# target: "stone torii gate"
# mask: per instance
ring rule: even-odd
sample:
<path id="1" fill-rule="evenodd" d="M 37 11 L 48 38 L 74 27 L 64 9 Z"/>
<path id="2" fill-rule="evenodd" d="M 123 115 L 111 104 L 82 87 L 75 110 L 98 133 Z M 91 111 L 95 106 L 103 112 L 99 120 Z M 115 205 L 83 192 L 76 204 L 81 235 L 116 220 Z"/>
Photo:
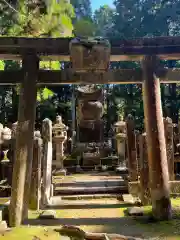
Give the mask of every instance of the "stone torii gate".
<path id="1" fill-rule="evenodd" d="M 11 214 L 10 219 L 11 226 L 18 226 L 27 215 L 29 197 L 33 151 L 33 142 L 36 102 L 37 86 L 47 84 L 93 84 L 91 83 L 104 84 L 112 83 L 119 84 L 143 84 L 143 94 L 145 118 L 145 124 L 147 135 L 148 156 L 151 186 L 152 203 L 154 216 L 160 219 L 169 219 L 171 216 L 171 207 L 168 182 L 169 178 L 168 173 L 167 161 L 163 121 L 161 104 L 160 83 L 174 83 L 180 81 L 180 73 L 179 69 L 167 69 L 161 68 L 157 65 L 158 59 L 171 60 L 175 60 L 180 58 L 180 37 L 171 37 L 149 38 L 125 40 L 116 39 L 110 40 L 111 48 L 111 61 L 141 61 L 141 69 L 127 69 L 109 70 L 105 72 L 98 72 L 94 73 L 90 72 L 76 72 L 72 69 L 66 69 L 61 71 L 39 70 L 39 60 L 49 60 L 70 61 L 69 45 L 72 39 L 63 38 L 61 39 L 42 38 L 38 39 L 30 38 L 12 38 L 0 37 L 0 59 L 22 60 L 22 69 L 15 71 L 0 71 L 0 84 L 7 85 L 20 83 L 21 87 L 19 103 L 18 118 L 18 127 L 16 145 L 15 160 L 12 185 L 12 193 L 10 207 Z"/>

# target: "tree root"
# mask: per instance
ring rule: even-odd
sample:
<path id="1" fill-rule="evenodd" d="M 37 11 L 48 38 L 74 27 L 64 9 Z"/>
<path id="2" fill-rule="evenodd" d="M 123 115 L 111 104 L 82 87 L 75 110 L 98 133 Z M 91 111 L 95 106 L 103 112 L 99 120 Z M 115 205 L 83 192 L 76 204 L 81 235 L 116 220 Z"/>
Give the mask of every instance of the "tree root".
<path id="1" fill-rule="evenodd" d="M 86 232 L 79 228 L 75 226 L 67 225 L 63 225 L 61 229 L 55 229 L 55 231 L 64 236 L 68 236 L 70 239 L 74 239 L 91 240 L 140 240 L 140 238 L 137 238 L 125 236 L 117 234 L 113 234 L 99 233 L 92 233 Z"/>

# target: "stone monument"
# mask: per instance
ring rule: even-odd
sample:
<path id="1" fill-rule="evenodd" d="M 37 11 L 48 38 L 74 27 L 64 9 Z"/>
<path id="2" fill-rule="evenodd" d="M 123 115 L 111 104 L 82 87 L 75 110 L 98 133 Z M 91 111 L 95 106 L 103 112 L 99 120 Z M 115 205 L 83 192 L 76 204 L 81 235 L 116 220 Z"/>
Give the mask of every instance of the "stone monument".
<path id="1" fill-rule="evenodd" d="M 102 142 L 103 140 L 103 130 L 104 124 L 102 118 L 101 120 L 103 113 L 103 93 L 102 89 L 97 89 L 95 85 L 87 85 L 79 88 L 78 87 L 77 94 L 77 100 L 78 104 L 77 109 L 77 124 L 78 130 L 77 128 L 79 142 L 89 143 L 90 142 Z"/>

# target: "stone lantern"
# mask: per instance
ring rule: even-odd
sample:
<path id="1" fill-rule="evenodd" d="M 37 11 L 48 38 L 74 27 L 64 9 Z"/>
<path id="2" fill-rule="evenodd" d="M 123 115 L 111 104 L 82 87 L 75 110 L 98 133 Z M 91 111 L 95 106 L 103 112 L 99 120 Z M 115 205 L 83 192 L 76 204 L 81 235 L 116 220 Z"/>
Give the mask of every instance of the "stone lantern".
<path id="1" fill-rule="evenodd" d="M 63 169 L 64 151 L 64 143 L 67 139 L 67 133 L 68 127 L 62 122 L 62 118 L 61 116 L 57 116 L 56 118 L 56 122 L 53 127 L 53 140 L 56 146 L 56 167 L 57 165 L 62 169 Z"/>
<path id="2" fill-rule="evenodd" d="M 10 129 L 6 127 L 5 127 L 2 132 L 2 137 L 3 141 L 10 140 L 11 138 L 11 129 Z"/>
<path id="3" fill-rule="evenodd" d="M 120 120 L 119 122 L 118 120 L 118 122 L 114 124 L 115 130 L 115 134 L 117 150 L 120 161 L 122 165 L 125 165 L 125 159 L 126 161 L 125 157 L 126 141 L 126 124 L 125 122 Z"/>
<path id="4" fill-rule="evenodd" d="M 88 71 L 103 72 L 107 71 L 109 67 L 111 50 L 110 44 L 108 40 L 101 38 L 76 38 L 71 41 L 70 46 L 70 57 L 72 64 L 72 68 L 77 72 L 86 72 Z"/>
<path id="5" fill-rule="evenodd" d="M 11 140 L 11 129 L 10 129 L 6 127 L 2 130 L 2 136 L 3 148 L 3 152 L 2 150 L 3 154 L 3 160 L 2 158 L 1 163 L 7 163 L 11 161 L 8 159 L 8 155 L 7 155 L 9 151 L 10 144 L 8 143 L 10 143 L 9 140 Z"/>

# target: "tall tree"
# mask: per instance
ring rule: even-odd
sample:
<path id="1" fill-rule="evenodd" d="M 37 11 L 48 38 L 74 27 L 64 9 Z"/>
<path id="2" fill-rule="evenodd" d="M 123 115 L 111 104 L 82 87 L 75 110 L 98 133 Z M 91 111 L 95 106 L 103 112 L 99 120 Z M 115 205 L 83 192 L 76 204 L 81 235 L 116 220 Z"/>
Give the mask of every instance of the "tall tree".
<path id="1" fill-rule="evenodd" d="M 89 18 L 88 19 L 92 17 L 92 11 L 91 4 L 90 0 L 70 0 L 70 1 L 74 8 L 75 9 L 76 19 L 87 18 L 85 19 Z"/>
<path id="2" fill-rule="evenodd" d="M 107 5 L 103 5 L 105 6 L 102 6 L 97 10 L 94 12 L 93 18 L 94 22 L 96 25 L 96 35 L 103 36 L 107 36 L 111 35 L 112 31 L 113 23 L 113 17 L 116 11 Z"/>
<path id="3" fill-rule="evenodd" d="M 18 12 L 15 23 L 9 31 L 9 35 L 14 36 L 27 36 L 40 37 L 45 36 L 50 37 L 54 37 L 71 36 L 73 28 L 72 24 L 71 19 L 74 15 L 74 11 L 72 5 L 67 2 L 68 1 L 63 1 L 59 3 L 55 0 L 51 0 L 47 5 L 45 14 L 41 14 L 41 12 L 37 6 L 31 5 L 27 2 L 21 0 L 18 4 Z"/>

